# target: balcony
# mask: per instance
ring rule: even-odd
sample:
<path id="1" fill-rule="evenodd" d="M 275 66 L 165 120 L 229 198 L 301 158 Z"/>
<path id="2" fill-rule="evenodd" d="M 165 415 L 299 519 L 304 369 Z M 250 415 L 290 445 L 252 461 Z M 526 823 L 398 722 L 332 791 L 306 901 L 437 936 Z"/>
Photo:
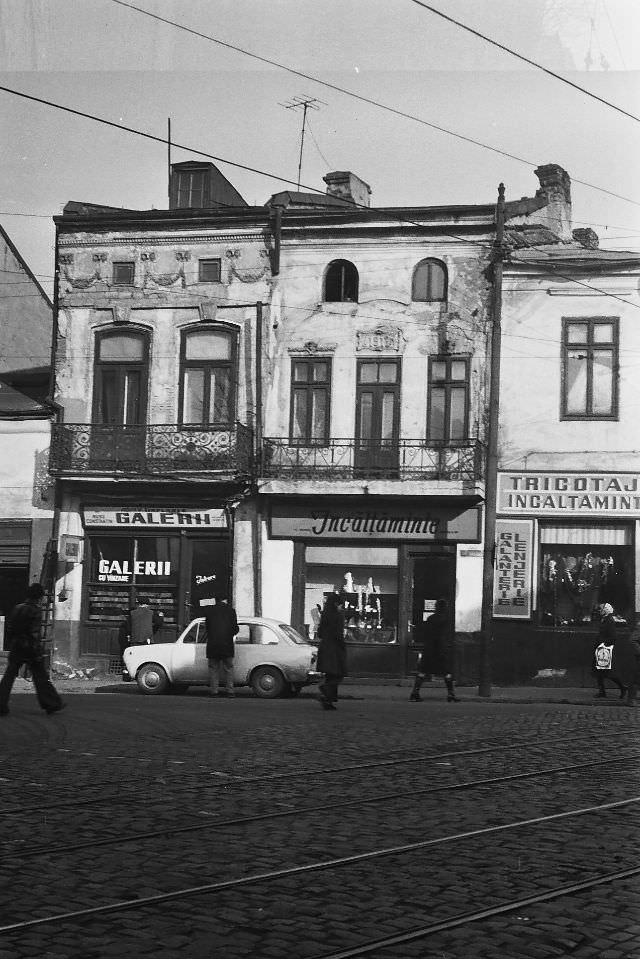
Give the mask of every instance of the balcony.
<path id="1" fill-rule="evenodd" d="M 253 438 L 251 429 L 239 423 L 233 428 L 207 427 L 189 427 L 175 424 L 149 425 L 112 425 L 63 423 L 54 425 L 51 444 L 50 472 L 58 476 L 102 476 L 112 474 L 134 474 L 138 477 L 156 477 L 186 473 L 205 473 L 227 478 L 237 478 L 251 475 Z"/>
<path id="2" fill-rule="evenodd" d="M 423 439 L 404 439 L 389 443 L 380 440 L 366 441 L 352 439 L 332 439 L 323 445 L 305 445 L 293 444 L 286 438 L 265 438 L 264 442 L 261 474 L 263 478 L 318 480 L 394 480 L 443 481 L 458 483 L 477 483 L 484 478 L 484 446 L 477 438 L 442 444 L 429 444 Z"/>

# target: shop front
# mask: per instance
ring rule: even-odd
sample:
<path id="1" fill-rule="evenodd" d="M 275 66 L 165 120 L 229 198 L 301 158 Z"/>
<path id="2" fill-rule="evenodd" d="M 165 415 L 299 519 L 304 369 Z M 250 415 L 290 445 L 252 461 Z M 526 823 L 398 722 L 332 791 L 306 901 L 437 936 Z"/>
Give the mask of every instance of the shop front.
<path id="1" fill-rule="evenodd" d="M 82 586 L 82 601 L 79 655 L 83 662 L 88 657 L 119 658 L 118 631 L 128 611 L 137 605 L 147 605 L 163 615 L 163 626 L 156 635 L 156 641 L 171 641 L 185 625 L 212 603 L 217 590 L 229 591 L 231 575 L 231 549 L 228 516 L 225 508 L 162 507 L 137 504 L 131 507 L 85 507 L 82 512 L 85 541 Z"/>
<path id="2" fill-rule="evenodd" d="M 640 510 L 640 475 L 632 473 L 525 472 L 499 474 L 494 605 L 494 638 L 493 671 L 496 682 L 526 682 L 546 679 L 568 685 L 592 685 L 591 658 L 597 635 L 602 603 L 612 604 L 619 629 L 633 627 L 640 604 L 637 580 Z"/>
<path id="3" fill-rule="evenodd" d="M 480 508 L 474 503 L 423 498 L 400 502 L 378 501 L 371 497 L 328 500 L 325 496 L 321 505 L 314 501 L 273 500 L 269 510 L 270 539 L 293 541 L 292 623 L 316 642 L 321 610 L 328 593 L 339 593 L 345 610 L 350 675 L 404 677 L 415 669 L 416 647 L 414 640 L 418 627 L 435 608 L 437 598 L 447 598 L 455 623 L 457 593 L 466 586 L 460 579 L 466 567 L 458 561 L 459 545 L 480 543 Z"/>

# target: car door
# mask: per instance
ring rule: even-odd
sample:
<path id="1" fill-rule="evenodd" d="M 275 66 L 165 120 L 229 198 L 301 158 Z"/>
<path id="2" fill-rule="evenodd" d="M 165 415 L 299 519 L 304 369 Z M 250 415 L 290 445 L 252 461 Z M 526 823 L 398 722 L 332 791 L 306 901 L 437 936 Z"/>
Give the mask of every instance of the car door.
<path id="1" fill-rule="evenodd" d="M 197 620 L 192 622 L 181 638 L 172 647 L 171 667 L 172 681 L 176 683 L 194 684 L 208 681 L 208 664 L 206 656 L 206 629 L 204 620 Z"/>
<path id="2" fill-rule="evenodd" d="M 277 662 L 278 657 L 279 637 L 275 630 L 268 624 L 239 622 L 239 632 L 235 638 L 235 650 L 234 669 L 235 681 L 241 683 L 247 682 L 247 678 L 255 667 L 264 663 Z"/>

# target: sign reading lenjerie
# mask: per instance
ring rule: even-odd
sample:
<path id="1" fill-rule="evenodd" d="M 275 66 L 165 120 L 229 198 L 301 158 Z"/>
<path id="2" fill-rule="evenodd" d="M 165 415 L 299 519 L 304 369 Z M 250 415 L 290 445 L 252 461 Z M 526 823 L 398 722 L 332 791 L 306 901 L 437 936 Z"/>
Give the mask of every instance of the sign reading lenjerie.
<path id="1" fill-rule="evenodd" d="M 494 590 L 493 615 L 497 618 L 529 618 L 531 614 L 531 597 L 533 537 L 532 532 L 533 522 L 528 520 L 496 519 L 496 565 L 494 577 Z"/>
<path id="2" fill-rule="evenodd" d="M 497 512 L 510 513 L 548 515 L 631 516 L 640 513 L 640 473 L 551 473 L 524 472 L 520 473 L 499 473 L 498 478 L 498 493 Z"/>
<path id="3" fill-rule="evenodd" d="M 464 542 L 480 542 L 480 513 L 478 507 L 435 506 L 431 508 L 423 506 L 358 507 L 348 504 L 325 507 L 299 506 L 274 503 L 271 510 L 271 535 L 275 538 L 318 540 L 338 539 L 403 540 Z"/>
<path id="4" fill-rule="evenodd" d="M 91 508 L 84 509 L 84 526 L 131 528 L 166 528 L 170 527 L 198 529 L 227 528 L 227 521 L 224 509 L 195 510 L 151 510 L 143 507 L 119 510 Z"/>

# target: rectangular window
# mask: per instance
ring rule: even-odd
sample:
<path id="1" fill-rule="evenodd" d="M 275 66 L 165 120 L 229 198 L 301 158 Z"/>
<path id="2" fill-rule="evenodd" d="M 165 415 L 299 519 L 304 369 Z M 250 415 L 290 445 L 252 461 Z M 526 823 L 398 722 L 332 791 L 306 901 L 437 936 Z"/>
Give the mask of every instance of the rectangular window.
<path id="1" fill-rule="evenodd" d="M 293 359 L 292 364 L 291 408 L 291 423 L 290 430 L 291 442 L 302 445 L 320 445 L 328 443 L 331 384 L 331 361 L 326 359 L 302 360 Z"/>
<path id="2" fill-rule="evenodd" d="M 191 330 L 183 335 L 181 359 L 181 424 L 223 427 L 229 428 L 233 421 L 235 401 L 235 337 L 226 330 Z"/>
<path id="3" fill-rule="evenodd" d="M 618 328 L 618 318 L 586 318 L 572 319 L 564 318 L 562 340 L 562 397 L 561 416 L 565 419 L 617 419 Z"/>
<path id="4" fill-rule="evenodd" d="M 219 283 L 221 280 L 221 261 L 218 257 L 217 259 L 200 259 L 198 262 L 198 278 L 199 282 L 214 283 Z"/>
<path id="5" fill-rule="evenodd" d="M 429 388 L 427 438 L 431 443 L 447 443 L 466 440 L 468 436 L 469 394 L 469 359 L 456 356 L 431 357 L 429 363 Z"/>
<path id="6" fill-rule="evenodd" d="M 329 593 L 336 592 L 340 594 L 345 613 L 345 637 L 348 643 L 386 645 L 396 643 L 398 638 L 398 586 L 399 578 L 397 547 L 377 547 L 307 546 L 305 553 L 306 566 L 305 589 L 305 626 L 308 636 L 317 642 L 317 629 L 321 610 Z"/>
<path id="7" fill-rule="evenodd" d="M 599 604 L 606 603 L 612 604 L 619 624 L 633 621 L 635 579 L 633 537 L 632 525 L 604 523 L 595 527 L 573 526 L 544 526 L 540 528 L 539 611 L 541 625 L 557 628 L 566 628 L 598 623 L 599 619 Z"/>
<path id="8" fill-rule="evenodd" d="M 205 206 L 206 179 L 206 171 L 181 171 L 178 173 L 177 204 L 178 208 L 201 208 Z"/>
<path id="9" fill-rule="evenodd" d="M 132 262 L 113 262 L 113 286 L 130 286 L 134 284 L 135 268 L 135 264 Z"/>
<path id="10" fill-rule="evenodd" d="M 177 593 L 179 574 L 179 560 L 180 540 L 178 536 L 138 537 L 104 535 L 90 537 L 91 574 L 87 589 L 87 619 L 91 622 L 118 625 L 129 610 L 137 603 L 147 603 L 156 610 L 163 612 L 167 626 L 177 624 Z"/>

